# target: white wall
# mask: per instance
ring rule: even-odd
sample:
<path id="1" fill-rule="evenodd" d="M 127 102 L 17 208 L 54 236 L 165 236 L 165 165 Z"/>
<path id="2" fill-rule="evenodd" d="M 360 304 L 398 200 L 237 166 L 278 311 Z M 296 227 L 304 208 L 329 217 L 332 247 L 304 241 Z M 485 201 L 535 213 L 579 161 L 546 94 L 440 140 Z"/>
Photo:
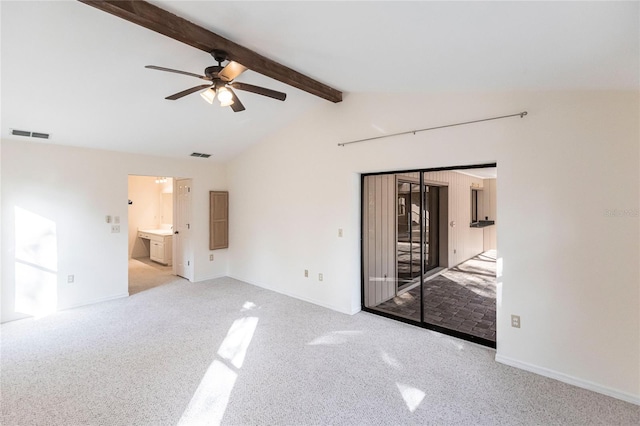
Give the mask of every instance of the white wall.
<path id="1" fill-rule="evenodd" d="M 483 208 L 484 212 L 481 219 L 483 219 L 483 221 L 486 216 L 490 220 L 495 221 L 497 216 L 496 211 L 496 197 L 497 179 L 494 178 L 490 179 L 483 179 L 482 183 L 483 189 L 482 193 L 483 199 Z"/>
<path id="2" fill-rule="evenodd" d="M 41 216 L 55 223 L 57 256 L 55 279 L 58 310 L 127 295 L 128 279 L 128 253 L 127 223 L 128 175 L 176 176 L 193 178 L 193 218 L 195 281 L 227 274 L 227 250 L 216 250 L 215 261 L 210 262 L 208 246 L 209 190 L 227 190 L 225 167 L 209 160 L 187 158 L 183 160 L 100 151 L 29 142 L 3 140 L 1 144 L 2 152 L 1 177 L 2 193 L 2 322 L 26 316 L 14 310 L 16 290 L 15 217 L 15 206 Z M 111 233 L 110 225 L 105 222 L 105 215 L 121 216 L 121 233 Z M 67 284 L 67 276 L 74 274 L 74 284 Z"/>
<path id="3" fill-rule="evenodd" d="M 639 221 L 637 215 L 639 204 L 638 93 L 601 92 L 537 92 L 494 94 L 406 95 L 374 94 L 349 94 L 341 104 L 327 104 L 242 154 L 229 164 L 230 200 L 230 274 L 237 278 L 347 313 L 356 312 L 360 306 L 360 173 L 497 162 L 499 171 L 497 210 L 498 249 L 502 272 L 499 281 L 497 352 L 498 359 L 593 388 L 629 400 L 640 401 L 640 320 Z M 529 116 L 408 135 L 338 148 L 337 143 L 378 135 L 380 130 L 390 133 L 519 112 L 528 109 Z M 521 315 L 522 329 L 510 328 L 510 314 Z M 631 211 L 627 216 L 609 217 L 605 212 L 616 209 Z M 337 237 L 337 228 L 344 228 L 344 238 Z M 317 281 L 317 272 L 324 272 L 324 282 Z M 310 278 L 304 279 L 303 269 L 311 270 Z"/>

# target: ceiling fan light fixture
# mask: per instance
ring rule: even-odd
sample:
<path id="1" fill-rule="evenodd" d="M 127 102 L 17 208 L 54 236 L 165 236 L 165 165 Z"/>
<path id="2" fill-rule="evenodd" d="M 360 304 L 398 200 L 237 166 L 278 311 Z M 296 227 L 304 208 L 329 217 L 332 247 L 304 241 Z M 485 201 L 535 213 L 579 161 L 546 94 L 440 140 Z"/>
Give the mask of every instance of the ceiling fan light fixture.
<path id="1" fill-rule="evenodd" d="M 223 107 L 230 106 L 234 104 L 234 101 L 231 99 L 227 101 L 221 101 L 221 107 Z"/>
<path id="2" fill-rule="evenodd" d="M 225 87 L 220 87 L 217 92 L 217 97 L 221 104 L 221 106 L 228 106 L 233 104 L 233 94 Z"/>
<path id="3" fill-rule="evenodd" d="M 210 104 L 213 104 L 213 102 L 216 96 L 216 92 L 212 89 L 210 88 L 201 93 L 201 97 Z"/>

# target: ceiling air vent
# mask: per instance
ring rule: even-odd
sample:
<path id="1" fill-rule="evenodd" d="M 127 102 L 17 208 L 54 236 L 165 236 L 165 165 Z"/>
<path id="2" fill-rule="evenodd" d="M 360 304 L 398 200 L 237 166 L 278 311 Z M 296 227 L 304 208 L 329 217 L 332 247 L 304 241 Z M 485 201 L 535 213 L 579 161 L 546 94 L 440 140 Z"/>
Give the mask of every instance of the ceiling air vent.
<path id="1" fill-rule="evenodd" d="M 190 156 L 194 157 L 207 158 L 208 158 L 212 155 L 210 154 L 199 153 L 193 152 L 195 153 L 190 154 Z"/>
<path id="2" fill-rule="evenodd" d="M 51 134 L 35 132 L 20 130 L 15 129 L 11 129 L 11 135 L 30 137 L 45 139 L 49 139 Z"/>

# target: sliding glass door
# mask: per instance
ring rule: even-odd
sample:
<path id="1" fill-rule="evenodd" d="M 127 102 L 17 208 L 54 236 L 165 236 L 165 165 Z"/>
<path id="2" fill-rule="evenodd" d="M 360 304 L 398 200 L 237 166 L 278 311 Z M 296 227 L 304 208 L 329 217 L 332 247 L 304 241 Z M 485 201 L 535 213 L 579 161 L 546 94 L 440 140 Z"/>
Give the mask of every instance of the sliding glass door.
<path id="1" fill-rule="evenodd" d="M 425 272 L 439 267 L 440 206 L 438 186 L 424 183 L 418 172 L 405 174 L 384 174 L 364 177 L 363 184 L 363 302 L 365 307 L 391 315 L 420 322 L 422 318 L 422 287 Z"/>
<path id="2" fill-rule="evenodd" d="M 492 198 L 481 193 L 484 184 L 488 193 L 495 188 L 495 179 L 478 177 L 484 170 L 468 172 L 467 168 L 364 175 L 362 181 L 362 309 L 491 346 L 495 347 L 495 262 L 495 229 L 478 227 L 472 212 L 478 210 L 477 217 L 495 216 L 495 209 L 483 208 L 485 204 L 490 207 Z M 495 222 L 486 220 L 491 226 Z"/>

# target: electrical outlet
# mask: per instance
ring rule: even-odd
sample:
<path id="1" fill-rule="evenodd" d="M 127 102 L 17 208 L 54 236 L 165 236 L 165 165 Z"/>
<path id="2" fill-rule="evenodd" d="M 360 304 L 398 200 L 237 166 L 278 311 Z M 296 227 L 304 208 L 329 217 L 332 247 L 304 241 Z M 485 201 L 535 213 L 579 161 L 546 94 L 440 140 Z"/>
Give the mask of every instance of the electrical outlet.
<path id="1" fill-rule="evenodd" d="M 111 228 L 111 232 L 114 233 L 119 233 L 120 231 L 120 225 L 112 225 Z"/>
<path id="2" fill-rule="evenodd" d="M 319 281 L 323 281 L 323 274 L 321 273 L 319 273 L 318 278 Z"/>
<path id="3" fill-rule="evenodd" d="M 342 238 L 343 236 L 343 230 L 344 229 L 340 228 L 338 230 L 338 237 Z"/>
<path id="4" fill-rule="evenodd" d="M 520 324 L 521 324 L 520 320 L 520 316 L 516 315 L 511 315 L 511 326 L 515 328 L 520 328 Z"/>
<path id="5" fill-rule="evenodd" d="M 309 274 L 309 271 L 306 269 L 305 268 L 304 273 L 305 278 L 308 278 Z"/>
<path id="6" fill-rule="evenodd" d="M 106 214 L 105 219 L 106 223 L 111 223 L 111 216 L 107 215 Z"/>
<path id="7" fill-rule="evenodd" d="M 120 217 L 118 216 L 114 216 L 114 222 L 115 224 L 119 224 L 120 222 Z"/>
<path id="8" fill-rule="evenodd" d="M 210 254 L 209 259 L 211 261 L 215 260 L 214 259 L 214 255 L 212 254 Z"/>
<path id="9" fill-rule="evenodd" d="M 68 275 L 67 280 L 68 283 L 74 283 L 74 275 Z"/>

